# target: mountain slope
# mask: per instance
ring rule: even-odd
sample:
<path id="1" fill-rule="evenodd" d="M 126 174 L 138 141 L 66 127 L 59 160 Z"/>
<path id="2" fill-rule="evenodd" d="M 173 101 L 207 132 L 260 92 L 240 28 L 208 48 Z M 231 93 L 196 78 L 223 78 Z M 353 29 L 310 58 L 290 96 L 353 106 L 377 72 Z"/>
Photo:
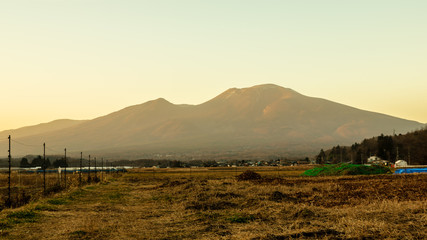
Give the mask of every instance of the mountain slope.
<path id="1" fill-rule="evenodd" d="M 79 120 L 59 119 L 61 120 L 56 120 L 46 123 L 44 123 L 32 126 L 24 127 L 18 129 L 14 129 L 2 131 L 0 133 L 0 139 L 2 139 L 6 138 L 10 135 L 21 138 L 33 135 L 41 134 L 45 134 L 46 132 L 55 131 L 75 126 L 87 121 L 83 120 Z"/>
<path id="2" fill-rule="evenodd" d="M 230 89 L 211 100 L 199 105 L 175 105 L 162 98 L 124 109 L 68 128 L 45 132 L 37 135 L 21 137 L 22 142 L 34 144 L 46 143 L 53 148 L 61 149 L 65 146 L 73 151 L 91 151 L 106 155 L 136 158 L 143 156 L 151 157 L 158 153 L 167 154 L 181 153 L 188 157 L 217 157 L 224 156 L 232 152 L 236 154 L 244 152 L 259 156 L 273 154 L 311 154 L 316 152 L 319 148 L 336 144 L 349 144 L 364 138 L 390 132 L 405 133 L 422 126 L 422 124 L 381 114 L 361 110 L 322 99 L 308 97 L 286 88 L 270 84 L 241 89 Z"/>

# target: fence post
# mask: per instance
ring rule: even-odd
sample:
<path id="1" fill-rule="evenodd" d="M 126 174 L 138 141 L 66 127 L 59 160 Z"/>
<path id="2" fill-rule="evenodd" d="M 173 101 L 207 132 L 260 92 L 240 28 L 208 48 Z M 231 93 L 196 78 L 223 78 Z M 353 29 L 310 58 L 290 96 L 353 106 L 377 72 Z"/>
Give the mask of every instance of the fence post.
<path id="1" fill-rule="evenodd" d="M 46 194 L 46 165 L 45 150 L 45 143 L 43 143 L 43 168 L 42 166 L 43 170 L 43 184 L 44 194 Z"/>
<path id="2" fill-rule="evenodd" d="M 104 173 L 103 174 L 104 168 L 103 169 L 104 164 L 104 160 L 102 157 L 102 161 L 101 172 L 101 181 L 103 181 L 103 177 Z"/>
<path id="3" fill-rule="evenodd" d="M 90 167 L 91 163 L 90 165 L 91 155 L 89 155 L 88 165 L 89 163 L 88 170 L 88 182 L 90 183 L 91 182 L 90 171 Z"/>
<path id="4" fill-rule="evenodd" d="M 9 134 L 8 139 L 9 143 L 8 158 L 8 165 L 9 169 L 8 176 L 8 198 L 6 204 L 7 207 L 11 207 L 11 137 Z"/>
<path id="5" fill-rule="evenodd" d="M 64 173 L 64 179 L 65 179 L 64 183 L 65 185 L 64 187 L 66 190 L 67 186 L 67 154 L 66 156 L 67 149 L 65 148 L 64 150 L 65 154 L 65 158 L 64 162 L 65 160 Z"/>
<path id="6" fill-rule="evenodd" d="M 96 156 L 94 159 L 95 173 L 95 182 L 97 182 L 97 167 Z"/>
<path id="7" fill-rule="evenodd" d="M 82 153 L 81 151 L 80 165 L 79 180 L 79 186 L 82 186 Z"/>
<path id="8" fill-rule="evenodd" d="M 62 173 L 60 165 L 58 168 L 58 181 L 59 187 L 61 187 L 61 183 Z"/>

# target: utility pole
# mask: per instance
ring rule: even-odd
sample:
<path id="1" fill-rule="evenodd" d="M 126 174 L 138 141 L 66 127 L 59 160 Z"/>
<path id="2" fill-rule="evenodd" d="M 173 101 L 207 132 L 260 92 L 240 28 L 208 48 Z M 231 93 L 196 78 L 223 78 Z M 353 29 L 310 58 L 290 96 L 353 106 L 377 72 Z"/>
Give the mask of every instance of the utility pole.
<path id="1" fill-rule="evenodd" d="M 66 177 L 67 171 L 67 157 L 66 152 L 67 154 L 67 149 L 65 148 L 64 150 L 65 154 L 64 158 L 65 166 L 64 174 L 65 182 L 65 190 L 67 186 L 67 175 Z"/>
<path id="2" fill-rule="evenodd" d="M 104 172 L 103 174 L 104 168 L 103 169 L 104 165 L 104 159 L 102 158 L 101 164 L 102 162 L 101 171 L 101 181 L 103 181 L 103 176 Z"/>
<path id="3" fill-rule="evenodd" d="M 397 147 L 397 150 L 396 161 L 400 160 L 399 159 L 399 147 Z"/>
<path id="4" fill-rule="evenodd" d="M 6 203 L 7 207 L 11 207 L 11 175 L 11 137 L 9 134 L 8 139 L 9 143 L 8 156 L 8 164 L 9 168 L 8 177 L 8 199 Z"/>
<path id="5" fill-rule="evenodd" d="M 410 146 L 408 149 L 408 165 L 410 165 L 411 159 L 410 150 Z"/>
<path id="6" fill-rule="evenodd" d="M 89 163 L 88 170 L 88 182 L 90 183 L 91 182 L 90 171 L 90 167 L 91 163 L 90 165 L 91 155 L 89 155 L 88 165 Z"/>
<path id="7" fill-rule="evenodd" d="M 96 157 L 94 159 L 95 173 L 95 183 L 97 180 L 97 170 Z"/>
<path id="8" fill-rule="evenodd" d="M 82 151 L 81 153 L 80 163 L 80 167 L 79 182 L 79 186 L 83 185 L 82 184 Z"/>
<path id="9" fill-rule="evenodd" d="M 43 143 L 43 183 L 44 193 L 46 193 L 46 164 L 45 149 L 45 143 Z"/>

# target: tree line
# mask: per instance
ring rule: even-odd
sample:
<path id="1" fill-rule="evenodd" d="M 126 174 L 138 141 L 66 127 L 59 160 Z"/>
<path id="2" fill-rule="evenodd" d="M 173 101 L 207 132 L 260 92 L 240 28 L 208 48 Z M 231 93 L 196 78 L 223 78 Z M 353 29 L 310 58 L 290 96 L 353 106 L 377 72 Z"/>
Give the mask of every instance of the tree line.
<path id="1" fill-rule="evenodd" d="M 55 168 L 62 167 L 60 168 L 69 167 L 80 167 L 80 159 L 68 157 L 66 161 L 65 161 L 64 157 L 50 155 L 46 157 L 45 166 L 43 163 L 43 157 L 40 155 L 28 155 L 21 158 L 12 159 L 11 164 L 12 167 L 30 168 L 33 167 L 41 167 L 42 169 L 47 168 Z M 4 168 L 8 166 L 8 159 L 0 159 L 0 167 Z M 88 166 L 88 160 L 83 158 L 82 166 Z M 99 159 L 97 162 L 100 166 L 101 162 Z M 105 161 L 103 166 L 107 166 Z M 94 164 L 92 159 L 92 165 Z"/>
<path id="2" fill-rule="evenodd" d="M 404 160 L 413 165 L 427 165 L 427 126 L 423 129 L 419 130 L 402 135 L 403 134 L 389 136 L 389 135 L 382 135 L 368 139 L 364 139 L 361 143 L 355 143 L 350 146 L 342 146 L 338 145 L 326 151 L 322 149 L 316 157 L 316 163 L 322 164 L 329 163 L 352 162 L 352 163 L 361 164 L 365 163 L 370 156 L 376 156 L 384 160 L 387 160 L 394 163 L 397 160 Z"/>
<path id="3" fill-rule="evenodd" d="M 29 158 L 23 157 L 21 160 L 19 165 L 21 168 L 40 167 L 43 169 L 46 169 L 51 167 L 55 168 L 62 167 L 68 167 L 68 165 L 64 158 L 61 158 L 57 159 L 51 163 L 49 158 L 46 158 L 46 160 L 43 159 L 42 156 L 38 155 L 38 156 L 32 159 L 31 164 L 28 159 Z"/>
<path id="4" fill-rule="evenodd" d="M 183 161 L 177 160 L 164 160 L 144 159 L 140 159 L 138 160 L 124 160 L 114 161 L 114 164 L 119 166 L 123 166 L 146 167 L 151 167 L 155 166 L 161 168 L 168 168 L 166 167 L 175 168 L 181 168 L 193 166 L 202 167 L 217 167 L 218 165 L 217 161 L 211 160 L 204 160 L 206 161 L 200 160 Z"/>

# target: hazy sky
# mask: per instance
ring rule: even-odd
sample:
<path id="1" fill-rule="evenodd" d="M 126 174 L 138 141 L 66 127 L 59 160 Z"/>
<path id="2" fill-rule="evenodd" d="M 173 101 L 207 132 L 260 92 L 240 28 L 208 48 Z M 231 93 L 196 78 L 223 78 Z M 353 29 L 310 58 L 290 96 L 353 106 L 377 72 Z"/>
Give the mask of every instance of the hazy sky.
<path id="1" fill-rule="evenodd" d="M 175 103 L 199 104 L 212 98 L 231 87 L 241 88 L 266 83 L 272 83 L 293 89 L 305 95 L 324 98 L 359 108 L 427 123 L 427 1 L 359 0 L 350 1 L 310 0 L 301 1 L 271 0 L 131 0 L 0 0 L 0 130 L 20 127 L 63 118 L 78 119 L 89 119 L 110 113 L 125 107 L 161 97 Z"/>

